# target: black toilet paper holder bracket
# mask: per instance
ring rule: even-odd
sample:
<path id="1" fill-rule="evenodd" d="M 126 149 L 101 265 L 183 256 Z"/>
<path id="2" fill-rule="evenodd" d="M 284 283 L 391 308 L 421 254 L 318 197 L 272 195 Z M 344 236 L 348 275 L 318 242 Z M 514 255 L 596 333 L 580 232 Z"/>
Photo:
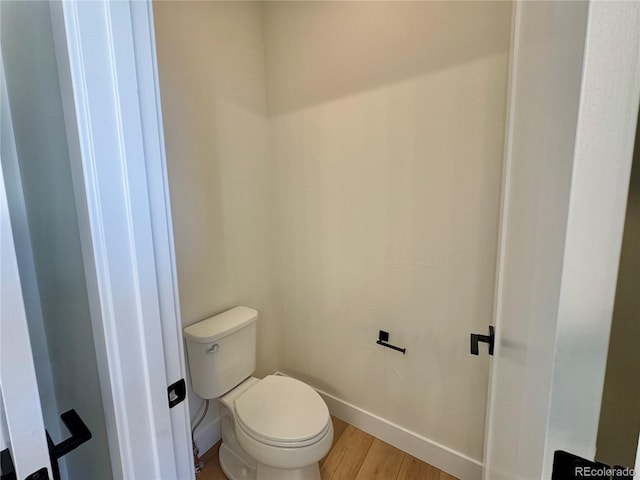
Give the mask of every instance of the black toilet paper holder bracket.
<path id="1" fill-rule="evenodd" d="M 398 351 L 404 354 L 406 354 L 406 348 L 399 347 L 391 344 L 387 343 L 389 339 L 389 332 L 388 332 L 381 330 L 379 332 L 379 337 L 377 341 L 376 340 L 376 344 Z"/>

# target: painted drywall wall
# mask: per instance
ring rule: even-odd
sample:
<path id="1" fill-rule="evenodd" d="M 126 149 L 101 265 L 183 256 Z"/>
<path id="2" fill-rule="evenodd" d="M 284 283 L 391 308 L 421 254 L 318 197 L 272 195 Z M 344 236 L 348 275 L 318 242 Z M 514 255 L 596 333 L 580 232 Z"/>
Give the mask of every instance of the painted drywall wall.
<path id="1" fill-rule="evenodd" d="M 596 459 L 610 465 L 634 466 L 640 423 L 640 379 L 637 374 L 637 366 L 640 362 L 640 350 L 637 345 L 640 338 L 640 298 L 637 293 L 640 289 L 640 130 L 637 130 L 633 163 L 620 261 L 605 380 L 598 434 Z"/>
<path id="2" fill-rule="evenodd" d="M 271 197 L 270 167 L 268 162 L 265 78 L 261 7 L 259 2 L 155 2 L 154 13 L 160 83 L 177 264 L 182 324 L 186 326 L 237 305 L 251 306 L 259 311 L 258 329 L 257 376 L 277 370 L 277 333 L 273 291 Z M 190 408 L 194 416 L 201 400 L 191 391 Z M 211 419 L 218 414 L 214 404 L 210 414 Z"/>
<path id="3" fill-rule="evenodd" d="M 265 2 L 264 7 L 270 153 L 277 195 L 278 295 L 283 314 L 280 319 L 280 369 L 323 390 L 475 460 L 482 458 L 489 357 L 469 355 L 469 332 L 486 333 L 492 318 L 511 17 L 510 2 Z M 407 348 L 406 355 L 375 345 L 379 328 L 391 332 L 390 342 Z"/>
<path id="4" fill-rule="evenodd" d="M 18 252 L 21 267 L 27 267 L 21 273 L 30 287 L 25 297 L 31 332 L 35 332 L 34 354 L 39 380 L 51 377 L 58 411 L 56 415 L 74 407 L 92 432 L 92 439 L 65 457 L 69 478 L 111 479 L 110 462 L 87 297 L 60 95 L 48 2 L 3 2 L 1 37 L 3 55 L 25 214 L 20 220 L 27 222 L 32 256 Z M 59 425 L 47 425 L 57 442 L 61 441 Z M 47 423 L 53 422 L 50 406 L 45 406 Z M 44 395 L 51 395 L 49 382 L 43 382 Z M 41 335 L 45 331 L 47 358 Z M 37 286 L 32 283 L 34 272 Z M 12 220 L 18 218 L 12 213 Z"/>
<path id="5" fill-rule="evenodd" d="M 488 358 L 468 355 L 468 333 L 485 331 L 491 322 L 499 203 L 511 7 L 509 3 L 367 2 L 157 2 L 154 6 L 160 77 L 183 326 L 240 303 L 259 309 L 258 376 L 280 368 L 345 400 L 479 461 L 482 454 Z M 379 328 L 391 331 L 391 340 L 408 348 L 407 357 L 374 345 Z M 194 414 L 200 401 L 192 395 L 190 408 Z"/>

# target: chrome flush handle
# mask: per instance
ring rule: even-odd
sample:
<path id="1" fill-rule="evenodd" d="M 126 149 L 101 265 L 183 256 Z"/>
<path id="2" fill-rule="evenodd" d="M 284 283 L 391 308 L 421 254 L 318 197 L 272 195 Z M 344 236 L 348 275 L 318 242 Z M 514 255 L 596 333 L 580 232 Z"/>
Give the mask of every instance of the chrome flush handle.
<path id="1" fill-rule="evenodd" d="M 206 353 L 214 353 L 218 351 L 220 347 L 219 348 L 219 343 L 218 345 L 217 343 L 213 345 L 206 350 Z"/>

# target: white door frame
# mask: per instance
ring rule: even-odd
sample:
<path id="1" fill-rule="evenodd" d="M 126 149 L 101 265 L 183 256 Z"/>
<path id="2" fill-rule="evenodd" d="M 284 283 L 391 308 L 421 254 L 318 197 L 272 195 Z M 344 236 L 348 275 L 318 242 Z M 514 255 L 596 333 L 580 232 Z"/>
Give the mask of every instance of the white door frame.
<path id="1" fill-rule="evenodd" d="M 51 466 L 34 364 L 32 347 L 29 333 L 12 227 L 9 211 L 4 172 L 0 162 L 0 450 L 8 448 L 11 454 L 17 478 L 23 479 L 45 467 L 51 476 Z M 0 136 L 5 141 L 12 140 L 13 134 L 7 100 L 3 63 L 0 53 L 0 98 L 2 114 L 0 118 L 2 132 Z"/>
<path id="2" fill-rule="evenodd" d="M 44 468 L 51 472 L 51 468 L 33 358 L 19 273 L 2 167 L 0 163 L 0 417 L 0 449 L 9 448 L 17 477 L 22 479 Z"/>
<path id="3" fill-rule="evenodd" d="M 178 306 L 177 285 L 158 87 L 151 5 L 146 2 L 51 2 L 52 22 L 85 268 L 114 478 L 194 478 L 187 401 L 168 409 L 167 386 L 186 375 Z"/>
<path id="4" fill-rule="evenodd" d="M 573 153 L 569 195 L 554 207 L 566 212 L 566 230 L 559 232 L 563 240 L 562 268 L 559 272 L 556 311 L 552 320 L 553 330 L 537 336 L 535 329 L 540 327 L 533 310 L 522 310 L 522 316 L 533 318 L 530 329 L 517 345 L 504 332 L 509 330 L 508 320 L 501 307 L 506 300 L 503 278 L 505 264 L 520 254 L 517 246 L 507 250 L 511 221 L 510 173 L 520 159 L 513 157 L 510 144 L 513 134 L 518 82 L 515 78 L 519 56 L 521 2 L 515 4 L 512 62 L 510 104 L 501 227 L 496 308 L 496 344 L 490 380 L 484 478 L 550 478 L 554 451 L 565 450 L 587 458 L 594 458 L 615 292 L 640 94 L 640 5 L 636 2 L 607 2 L 591 1 L 586 19 L 586 33 Z M 512 391 L 512 402 L 527 401 L 514 419 L 495 409 L 496 400 L 506 391 L 498 388 L 500 365 L 515 378 L 522 379 L 521 387 Z M 507 437 L 513 439 L 513 470 L 499 472 L 492 463 L 495 430 L 515 428 Z M 541 440 L 519 452 L 526 457 L 543 460 L 523 468 L 526 459 L 518 459 L 518 443 L 523 444 L 529 432 L 519 427 L 533 424 L 534 419 L 541 424 Z M 537 238 L 531 240 L 538 248 L 529 249 L 538 261 L 544 262 L 544 241 Z M 564 46 L 560 37 L 550 51 L 554 54 Z M 528 292 L 528 301 L 532 304 L 540 300 Z M 540 50 L 534 48 L 525 55 L 540 55 Z M 527 388 L 534 389 L 536 395 L 527 395 Z M 536 145 L 542 158 L 544 146 Z M 535 354 L 548 351 L 544 359 Z M 546 102 L 547 97 L 533 101 Z"/>
<path id="5" fill-rule="evenodd" d="M 591 1 L 590 5 L 577 130 L 559 306 L 555 356 L 543 473 L 551 471 L 554 451 L 561 449 L 592 458 L 596 452 L 596 443 L 623 233 L 640 98 L 640 3 Z"/>

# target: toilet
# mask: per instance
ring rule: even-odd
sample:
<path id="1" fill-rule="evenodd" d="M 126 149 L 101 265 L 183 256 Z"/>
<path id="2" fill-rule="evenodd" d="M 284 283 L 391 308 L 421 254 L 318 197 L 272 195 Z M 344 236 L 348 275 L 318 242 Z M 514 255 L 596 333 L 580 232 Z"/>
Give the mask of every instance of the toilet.
<path id="1" fill-rule="evenodd" d="M 318 461 L 330 450 L 333 438 L 333 428 L 328 409 L 324 401 L 314 389 L 302 382 L 282 375 L 269 375 L 262 379 L 253 377 L 256 360 L 256 323 L 259 312 L 247 307 L 237 307 L 220 314 L 203 320 L 184 329 L 193 388 L 198 395 L 206 399 L 218 399 L 220 404 L 222 442 L 219 453 L 220 464 L 225 474 L 232 480 L 250 479 L 265 480 L 320 480 Z"/>

